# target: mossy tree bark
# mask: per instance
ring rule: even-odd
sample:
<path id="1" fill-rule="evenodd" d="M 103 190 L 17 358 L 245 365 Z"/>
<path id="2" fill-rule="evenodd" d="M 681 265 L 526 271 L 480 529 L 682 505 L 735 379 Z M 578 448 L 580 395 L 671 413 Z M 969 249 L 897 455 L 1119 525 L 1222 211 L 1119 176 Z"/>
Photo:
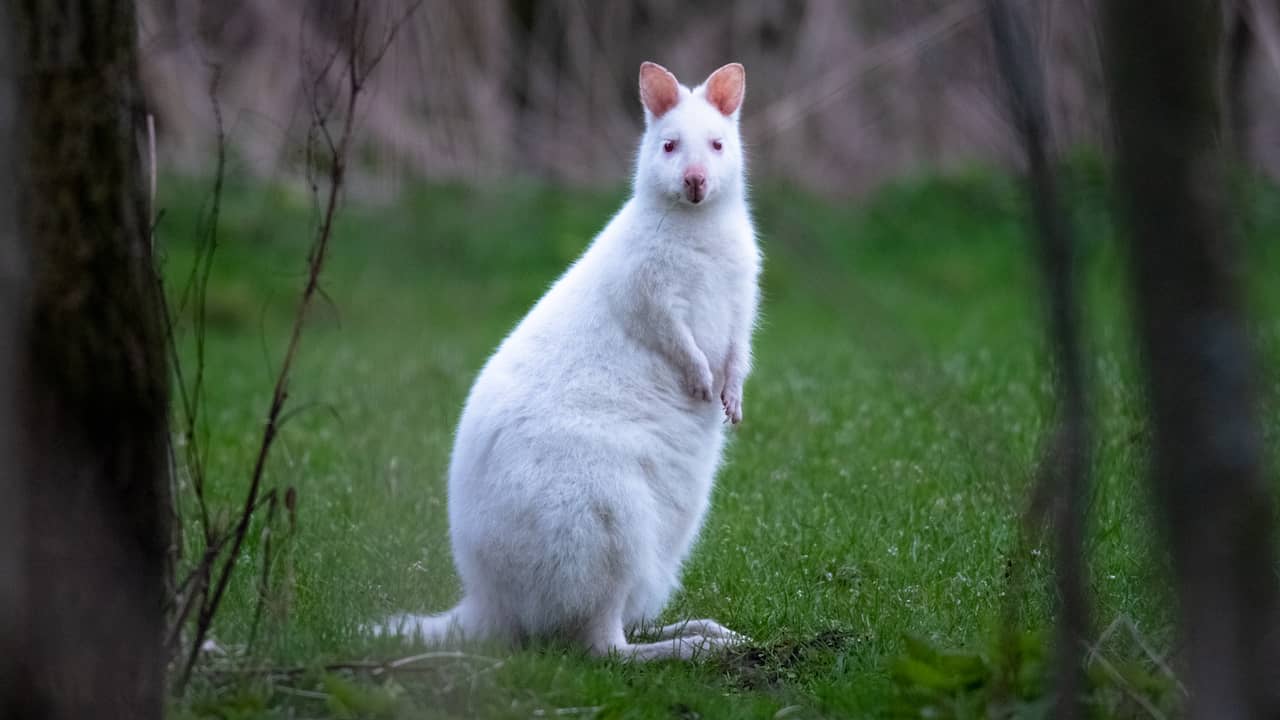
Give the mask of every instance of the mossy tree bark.
<path id="1" fill-rule="evenodd" d="M 167 373 L 163 320 L 152 265 L 148 211 L 138 133 L 141 105 L 136 66 L 136 17 L 132 0 L 8 0 L 3 11 L 13 42 L 11 76 L 17 108 L 12 149 L 17 182 L 14 245 L 24 258 L 25 304 L 11 332 L 18 338 L 11 427 L 1 424 L 15 450 L 11 465 L 17 503 L 19 633 L 9 701 L 13 717 L 160 717 L 164 692 L 162 645 L 168 480 Z"/>

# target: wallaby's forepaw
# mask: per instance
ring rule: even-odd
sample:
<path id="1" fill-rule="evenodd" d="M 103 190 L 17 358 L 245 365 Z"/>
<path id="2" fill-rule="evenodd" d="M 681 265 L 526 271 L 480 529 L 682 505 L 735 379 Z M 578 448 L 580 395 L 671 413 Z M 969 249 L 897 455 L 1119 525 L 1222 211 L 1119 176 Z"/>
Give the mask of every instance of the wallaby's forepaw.
<path id="1" fill-rule="evenodd" d="M 727 385 L 721 393 L 721 399 L 725 414 L 725 422 L 730 422 L 736 425 L 741 422 L 743 418 L 742 407 L 742 390 L 740 386 L 731 386 Z"/>
<path id="2" fill-rule="evenodd" d="M 690 370 L 686 376 L 686 389 L 694 399 L 708 402 L 712 400 L 713 394 L 712 388 L 713 378 L 709 366 L 704 362 Z"/>

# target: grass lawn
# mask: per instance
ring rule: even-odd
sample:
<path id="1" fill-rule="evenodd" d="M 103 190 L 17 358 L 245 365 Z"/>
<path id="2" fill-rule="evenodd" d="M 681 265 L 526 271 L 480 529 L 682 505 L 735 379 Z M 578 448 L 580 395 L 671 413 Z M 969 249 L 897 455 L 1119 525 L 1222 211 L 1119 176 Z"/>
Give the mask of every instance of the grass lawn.
<path id="1" fill-rule="evenodd" d="M 472 658 L 425 660 L 387 680 L 319 670 L 326 662 L 409 656 L 422 649 L 363 636 L 358 626 L 393 611 L 442 611 L 459 597 L 447 541 L 445 477 L 453 430 L 469 385 L 489 352 L 618 207 L 625 191 L 587 195 L 518 185 L 484 192 L 447 188 L 420 189 L 382 207 L 348 206 L 342 214 L 324 284 L 327 296 L 310 319 L 290 388 L 290 408 L 306 408 L 287 423 L 267 467 L 267 488 L 297 488 L 296 528 L 277 516 L 270 590 L 251 646 L 262 525 L 255 526 L 213 634 L 220 645 L 251 664 L 314 667 L 287 682 L 237 681 L 203 671 L 173 713 L 182 717 L 508 717 L 690 718 L 918 716 L 924 696 L 946 717 L 975 715 L 994 681 L 973 663 L 1020 672 L 1021 713 L 1035 715 L 1043 632 L 1052 619 L 1049 548 L 1037 533 L 1023 539 L 1019 521 L 1052 412 L 1051 377 L 1041 330 L 1038 285 L 1018 188 L 1004 176 L 976 172 L 897 185 L 862 203 L 834 205 L 782 189 L 759 189 L 755 204 L 766 263 L 762 324 L 755 338 L 757 366 L 746 388 L 745 421 L 733 434 L 705 528 L 666 618 L 714 617 L 756 639 L 751 650 L 704 663 L 636 665 L 592 659 L 571 648 L 467 648 Z M 1084 163 L 1071 169 L 1087 284 L 1088 360 L 1097 423 L 1088 548 L 1097 632 L 1119 618 L 1131 618 L 1144 642 L 1163 653 L 1174 646 L 1165 558 L 1152 548 L 1142 473 L 1146 441 L 1125 300 L 1125 275 L 1100 174 Z M 220 239 L 209 285 L 204 443 L 214 524 L 224 526 L 243 498 L 298 291 L 313 214 L 309 198 L 281 189 L 232 182 L 223 199 Z M 1280 199 L 1259 189 L 1239 225 L 1250 238 L 1246 270 L 1259 344 L 1273 369 L 1280 358 L 1280 293 L 1265 273 L 1279 258 Z M 167 282 L 176 293 L 186 281 L 208 183 L 173 180 L 162 191 L 160 239 Z M 920 668 L 929 646 L 974 652 L 945 654 L 974 674 L 951 685 Z M 1108 714 L 1138 716 L 1123 684 L 1100 681 L 1096 706 Z M 200 524 L 186 477 L 182 481 L 188 557 L 199 552 Z M 1117 660 L 1143 660 L 1131 638 L 1108 648 Z M 1023 652 L 999 649 L 1002 626 L 1014 626 Z M 1267 435 L 1274 448 L 1275 404 L 1267 404 Z M 1274 397 L 1277 374 L 1269 370 L 1261 384 Z"/>

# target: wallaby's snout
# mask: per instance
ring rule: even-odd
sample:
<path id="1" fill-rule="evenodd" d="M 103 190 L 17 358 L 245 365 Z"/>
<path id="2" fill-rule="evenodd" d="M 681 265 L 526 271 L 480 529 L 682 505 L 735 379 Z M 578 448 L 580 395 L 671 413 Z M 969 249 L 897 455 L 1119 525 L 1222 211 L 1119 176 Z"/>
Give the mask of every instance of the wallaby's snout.
<path id="1" fill-rule="evenodd" d="M 707 182 L 705 169 L 700 166 L 692 166 L 685 170 L 683 181 L 683 189 L 685 197 L 692 203 L 697 204 L 701 202 L 706 196 Z"/>

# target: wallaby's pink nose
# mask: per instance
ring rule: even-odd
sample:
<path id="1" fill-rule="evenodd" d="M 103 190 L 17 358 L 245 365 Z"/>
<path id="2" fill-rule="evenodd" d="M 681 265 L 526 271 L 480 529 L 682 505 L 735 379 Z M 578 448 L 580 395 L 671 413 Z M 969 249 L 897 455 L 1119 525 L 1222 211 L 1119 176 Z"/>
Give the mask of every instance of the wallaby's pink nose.
<path id="1" fill-rule="evenodd" d="M 706 177 L 704 171 L 700 168 L 691 168 L 685 172 L 683 182 L 684 188 L 684 192 L 689 201 L 696 204 L 706 197 Z"/>

